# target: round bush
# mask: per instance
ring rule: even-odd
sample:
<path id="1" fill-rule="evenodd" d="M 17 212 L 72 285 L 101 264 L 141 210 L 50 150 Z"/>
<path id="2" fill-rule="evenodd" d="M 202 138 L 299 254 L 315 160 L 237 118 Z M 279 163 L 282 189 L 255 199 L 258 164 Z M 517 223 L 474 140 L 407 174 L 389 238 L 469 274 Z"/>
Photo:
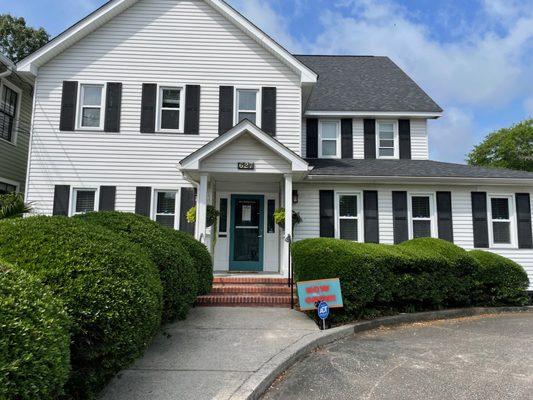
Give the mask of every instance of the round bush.
<path id="1" fill-rule="evenodd" d="M 3 261 L 0 261 L 0 398 L 17 400 L 52 399 L 61 394 L 69 373 L 70 344 L 69 329 L 69 319 L 60 299 L 56 298 L 38 279 L 23 271 L 15 269 Z"/>
<path id="2" fill-rule="evenodd" d="M 477 301 L 478 305 L 493 306 L 516 305 L 524 305 L 528 303 L 527 289 L 529 285 L 529 280 L 526 272 L 520 265 L 509 259 L 490 252 L 479 250 L 473 250 L 468 253 L 479 262 L 479 269 L 476 275 L 480 288 Z"/>
<path id="3" fill-rule="evenodd" d="M 157 223 L 146 217 L 131 213 L 111 212 L 98 212 L 81 215 L 79 217 L 89 222 L 98 224 L 119 234 L 128 240 L 141 246 L 158 267 L 163 289 L 163 321 L 167 322 L 185 318 L 197 295 L 198 276 L 192 259 L 180 240 L 170 234 Z"/>
<path id="4" fill-rule="evenodd" d="M 49 286 L 55 296 L 61 298 L 72 321 L 71 330 L 71 362 L 72 372 L 67 385 L 67 392 L 74 398 L 83 399 L 92 398 L 114 374 L 129 364 L 140 355 L 158 329 L 161 320 L 162 300 L 162 289 L 157 269 L 153 263 L 137 246 L 105 228 L 76 219 L 61 217 L 32 217 L 19 220 L 8 220 L 0 222 L 0 257 L 40 278 L 43 283 Z"/>
<path id="5" fill-rule="evenodd" d="M 211 256 L 205 245 L 196 240 L 193 236 L 185 232 L 178 231 L 167 228 L 163 228 L 172 233 L 170 234 L 182 243 L 191 256 L 198 275 L 198 295 L 204 295 L 210 293 L 211 291 L 213 280 L 213 266 Z"/>

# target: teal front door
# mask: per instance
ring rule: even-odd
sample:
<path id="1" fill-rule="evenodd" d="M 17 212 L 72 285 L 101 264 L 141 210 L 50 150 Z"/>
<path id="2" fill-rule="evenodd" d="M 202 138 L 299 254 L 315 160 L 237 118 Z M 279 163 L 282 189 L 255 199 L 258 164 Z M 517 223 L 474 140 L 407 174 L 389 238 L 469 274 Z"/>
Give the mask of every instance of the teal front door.
<path id="1" fill-rule="evenodd" d="M 264 202 L 264 196 L 260 195 L 231 195 L 230 256 L 230 262 L 229 269 L 232 271 L 263 271 L 263 248 Z"/>

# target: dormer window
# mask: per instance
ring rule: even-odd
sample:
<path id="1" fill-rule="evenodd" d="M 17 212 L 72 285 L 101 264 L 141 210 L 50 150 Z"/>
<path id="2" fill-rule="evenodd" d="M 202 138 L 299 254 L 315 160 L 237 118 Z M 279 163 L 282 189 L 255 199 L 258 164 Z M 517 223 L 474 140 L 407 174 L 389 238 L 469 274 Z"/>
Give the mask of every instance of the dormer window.
<path id="1" fill-rule="evenodd" d="M 318 150 L 320 158 L 339 158 L 341 153 L 341 143 L 340 136 L 341 138 L 340 120 L 321 120 L 319 124 L 319 133 Z"/>
<path id="2" fill-rule="evenodd" d="M 260 117 L 258 111 L 259 99 L 259 95 L 260 91 L 257 89 L 236 89 L 236 124 L 240 122 L 245 119 L 247 119 L 260 127 Z"/>
<path id="3" fill-rule="evenodd" d="M 397 121 L 392 121 L 376 121 L 376 134 L 377 138 L 376 142 L 377 146 L 377 152 L 378 158 L 398 158 L 398 136 Z"/>

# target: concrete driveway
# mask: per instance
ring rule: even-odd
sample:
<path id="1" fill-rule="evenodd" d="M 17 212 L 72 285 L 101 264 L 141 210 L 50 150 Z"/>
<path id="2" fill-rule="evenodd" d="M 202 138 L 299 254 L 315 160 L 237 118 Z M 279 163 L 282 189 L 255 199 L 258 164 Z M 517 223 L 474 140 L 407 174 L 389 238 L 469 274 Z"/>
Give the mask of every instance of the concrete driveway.
<path id="1" fill-rule="evenodd" d="M 284 308 L 199 307 L 191 310 L 186 320 L 165 326 L 141 359 L 129 368 L 121 372 L 102 393 L 101 399 L 108 400 L 227 400 L 257 371 L 282 351 L 306 336 L 319 333 L 315 323 L 302 313 Z"/>
<path id="2" fill-rule="evenodd" d="M 387 399 L 394 400 L 465 399 L 524 400 L 533 398 L 533 312 L 526 312 L 465 318 L 412 324 L 370 331 L 349 337 L 317 350 L 295 365 L 279 378 L 264 396 L 263 400 L 320 399 Z"/>

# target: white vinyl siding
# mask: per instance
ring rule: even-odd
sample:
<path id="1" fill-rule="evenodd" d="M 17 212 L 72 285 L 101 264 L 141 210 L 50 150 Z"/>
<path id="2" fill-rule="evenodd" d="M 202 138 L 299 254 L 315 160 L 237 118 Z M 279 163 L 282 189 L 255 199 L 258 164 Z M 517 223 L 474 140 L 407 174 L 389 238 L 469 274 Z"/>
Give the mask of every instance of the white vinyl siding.
<path id="1" fill-rule="evenodd" d="M 301 90 L 299 76 L 254 40 L 201 0 L 176 1 L 154 0 L 141 0 L 40 68 L 35 90 L 36 102 L 28 200 L 36 202 L 36 212 L 52 214 L 54 184 L 87 185 L 112 185 L 117 187 L 116 208 L 121 211 L 135 211 L 135 186 L 170 187 L 190 186 L 177 169 L 180 160 L 218 136 L 219 86 L 277 87 L 277 120 L 276 139 L 295 152 L 300 153 L 301 109 Z M 121 133 L 85 132 L 59 132 L 59 124 L 62 84 L 64 80 L 79 81 L 122 82 Z M 201 85 L 200 120 L 200 135 L 140 134 L 141 91 L 143 83 L 186 85 Z"/>
<path id="2" fill-rule="evenodd" d="M 469 250 L 473 248 L 473 231 L 471 197 L 471 191 L 484 191 L 491 195 L 509 195 L 509 193 L 529 192 L 531 197 L 531 206 L 533 210 L 533 190 L 527 190 L 523 187 L 510 187 L 500 188 L 493 186 L 456 186 L 400 185 L 344 184 L 339 183 L 295 183 L 294 188 L 299 194 L 299 203 L 293 205 L 293 209 L 301 214 L 302 222 L 294 227 L 294 240 L 301 240 L 307 238 L 319 237 L 320 222 L 319 215 L 319 190 L 334 190 L 338 192 L 362 192 L 366 190 L 378 190 L 378 198 L 379 228 L 380 243 L 389 244 L 394 244 L 392 206 L 392 190 L 399 190 L 414 194 L 419 193 L 435 193 L 441 190 L 448 190 L 452 192 L 453 232 L 455 244 Z M 530 289 L 533 290 L 533 249 L 521 249 L 496 247 L 489 250 L 509 258 L 522 265 L 528 273 L 531 282 Z M 516 232 L 516 226 L 511 231 Z"/>
<path id="3" fill-rule="evenodd" d="M 427 123 L 426 119 L 410 119 L 411 137 L 411 159 L 421 159 L 425 160 L 429 159 L 429 149 Z"/>

